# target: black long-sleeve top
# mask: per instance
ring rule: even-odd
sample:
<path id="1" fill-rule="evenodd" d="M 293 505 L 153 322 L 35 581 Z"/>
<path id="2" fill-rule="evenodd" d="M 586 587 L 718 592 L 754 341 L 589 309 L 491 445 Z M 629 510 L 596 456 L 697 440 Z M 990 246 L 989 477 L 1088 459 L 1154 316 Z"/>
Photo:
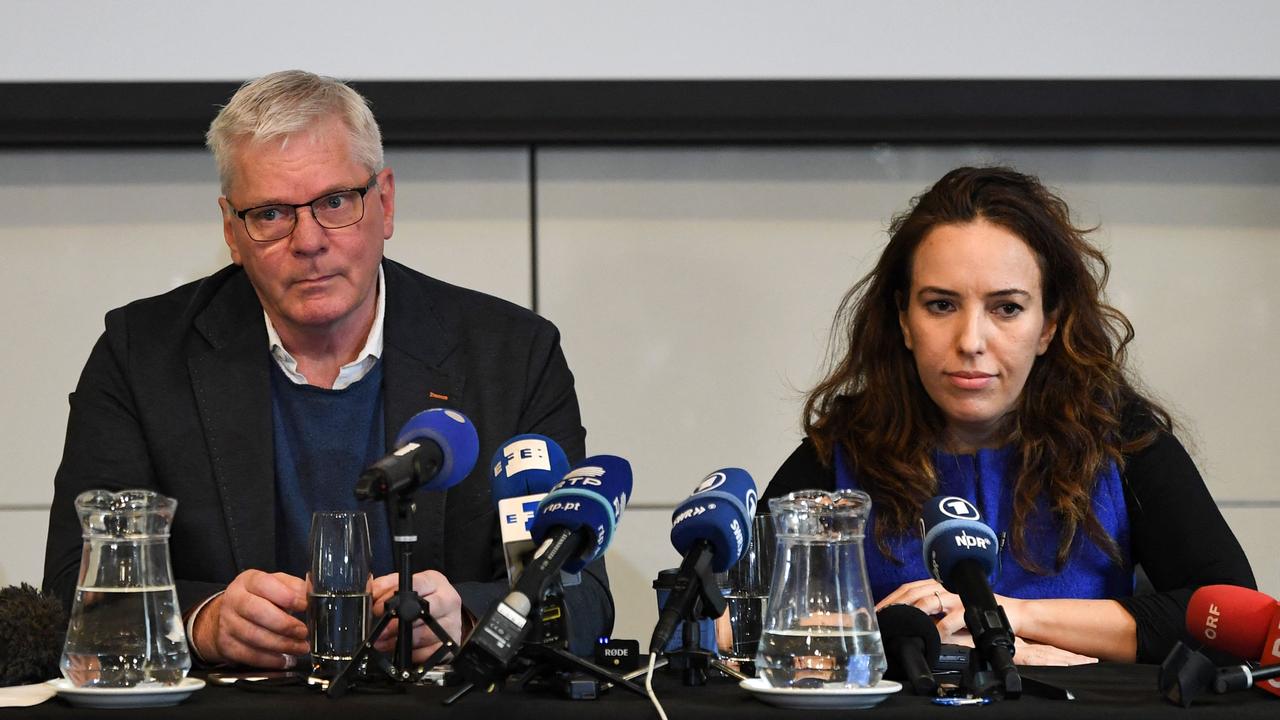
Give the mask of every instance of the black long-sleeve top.
<path id="1" fill-rule="evenodd" d="M 1185 639 L 1185 614 L 1191 594 L 1201 585 L 1222 584 L 1256 588 L 1255 579 L 1245 553 L 1221 514 L 1188 453 L 1174 435 L 1162 432 L 1152 445 L 1127 457 L 1121 477 L 1130 527 L 1131 559 L 1144 570 L 1152 588 L 1127 597 L 1114 598 L 1134 617 L 1137 627 L 1137 661 L 1147 663 L 1160 663 L 1177 640 Z M 821 461 L 811 440 L 805 439 L 783 464 L 768 485 L 760 504 L 762 511 L 768 507 L 767 500 L 803 489 L 835 489 L 835 470 Z M 868 544 L 869 552 L 876 552 L 874 544 Z"/>

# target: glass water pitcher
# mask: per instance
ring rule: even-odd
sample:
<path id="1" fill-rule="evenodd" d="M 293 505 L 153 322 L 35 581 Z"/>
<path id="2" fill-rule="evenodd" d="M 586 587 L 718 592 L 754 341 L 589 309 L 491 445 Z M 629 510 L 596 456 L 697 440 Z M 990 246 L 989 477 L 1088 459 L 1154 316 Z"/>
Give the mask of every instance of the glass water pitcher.
<path id="1" fill-rule="evenodd" d="M 127 490 L 117 493 L 99 490 L 82 493 L 74 502 L 82 524 L 84 542 L 79 575 L 61 662 L 62 674 L 78 687 L 122 688 L 143 685 L 173 685 L 183 680 L 191 664 L 171 568 L 168 539 L 177 501 L 149 490 Z"/>
<path id="2" fill-rule="evenodd" d="M 875 686 L 880 680 L 887 666 L 867 577 L 863 548 L 864 530 L 872 501 L 865 492 L 804 490 L 769 501 L 777 540 L 771 587 L 757 661 L 758 672 L 774 688 L 846 689 Z"/>

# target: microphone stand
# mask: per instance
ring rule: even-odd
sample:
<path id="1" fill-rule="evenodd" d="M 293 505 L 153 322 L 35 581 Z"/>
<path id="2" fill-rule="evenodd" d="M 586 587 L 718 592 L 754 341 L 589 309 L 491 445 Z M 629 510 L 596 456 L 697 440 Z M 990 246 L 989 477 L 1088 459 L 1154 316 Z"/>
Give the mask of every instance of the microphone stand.
<path id="1" fill-rule="evenodd" d="M 668 653 L 669 667 L 681 669 L 683 685 L 691 687 L 705 686 L 708 669 L 713 668 L 740 681 L 749 679 L 746 675 L 730 667 L 701 646 L 701 629 L 698 624 L 701 619 L 717 619 L 725 612 L 726 602 L 719 590 L 719 586 L 711 570 L 712 554 L 700 553 L 693 567 L 693 581 L 697 586 L 697 593 L 691 606 L 681 614 L 682 630 L 682 645 L 680 650 Z"/>
<path id="2" fill-rule="evenodd" d="M 417 507 L 412 494 L 418 483 L 413 483 L 409 492 L 400 492 L 395 499 L 394 513 L 391 518 L 391 533 L 397 561 L 398 591 L 385 603 L 383 614 L 352 659 L 345 664 L 329 683 L 326 693 L 330 698 L 341 698 L 355 683 L 367 661 L 372 660 L 392 682 L 411 683 L 418 681 L 447 655 L 456 651 L 459 645 L 431 615 L 429 602 L 417 594 L 412 587 L 412 562 L 413 546 L 417 539 L 412 518 Z M 413 626 L 418 619 L 422 619 L 441 641 L 441 647 L 422 664 L 415 666 L 412 660 L 413 640 Z M 399 621 L 394 657 L 394 662 L 383 653 L 374 648 L 374 643 L 393 618 Z"/>
<path id="3" fill-rule="evenodd" d="M 501 687 L 506 678 L 513 672 L 516 665 L 524 666 L 517 679 L 518 686 L 526 688 L 537 679 L 559 672 L 581 672 L 593 677 L 607 687 L 618 686 L 647 698 L 646 692 L 626 678 L 579 657 L 566 650 L 567 638 L 561 630 L 568 627 L 566 608 L 558 601 L 559 595 L 553 594 L 534 604 L 529 615 L 538 618 L 538 623 L 531 632 L 532 636 L 523 641 L 512 663 L 501 676 L 494 678 L 489 691 Z M 442 702 L 448 707 L 474 689 L 475 683 L 467 682 L 455 693 Z M 545 631 L 549 623 L 555 623 L 556 630 L 549 634 Z"/>
<path id="4" fill-rule="evenodd" d="M 1016 700 L 1024 693 L 1048 699 L 1075 700 L 1074 694 L 1069 690 L 1019 673 L 1013 662 L 1013 635 L 1003 608 L 995 603 L 992 595 L 991 604 L 995 611 L 981 610 L 979 605 L 965 611 L 966 623 L 974 637 L 975 649 L 969 656 L 969 663 L 963 674 L 964 684 L 974 696 Z"/>

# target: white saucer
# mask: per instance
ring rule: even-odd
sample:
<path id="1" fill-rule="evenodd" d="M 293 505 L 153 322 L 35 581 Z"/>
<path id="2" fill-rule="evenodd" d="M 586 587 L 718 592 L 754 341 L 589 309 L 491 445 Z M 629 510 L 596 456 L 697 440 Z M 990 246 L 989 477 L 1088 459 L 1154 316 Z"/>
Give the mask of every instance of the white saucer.
<path id="1" fill-rule="evenodd" d="M 200 678 L 187 677 L 175 685 L 146 685 L 129 688 L 111 688 L 77 687 L 64 677 L 46 682 L 59 695 L 75 706 L 95 708 L 115 708 L 160 707 L 176 705 L 207 684 Z"/>
<path id="2" fill-rule="evenodd" d="M 874 686 L 863 688 L 815 689 L 775 688 L 762 678 L 753 678 L 739 682 L 740 687 L 750 692 L 763 702 L 784 708 L 841 709 L 861 709 L 871 707 L 881 702 L 888 696 L 901 690 L 902 684 L 889 680 L 882 680 Z"/>

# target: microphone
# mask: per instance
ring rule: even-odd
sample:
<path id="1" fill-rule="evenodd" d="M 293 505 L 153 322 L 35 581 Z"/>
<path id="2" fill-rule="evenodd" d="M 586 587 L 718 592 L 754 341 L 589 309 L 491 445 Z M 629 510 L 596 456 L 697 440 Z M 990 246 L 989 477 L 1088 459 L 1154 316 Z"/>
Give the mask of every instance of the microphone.
<path id="1" fill-rule="evenodd" d="M 931 669 L 938 661 L 941 647 L 940 637 L 935 624 L 924 612 L 910 605 L 902 604 L 892 604 L 877 612 L 877 620 L 889 664 L 884 677 L 909 683 L 916 695 L 933 695 L 937 684 Z"/>
<path id="2" fill-rule="evenodd" d="M 651 639 L 650 654 L 658 653 L 666 646 L 680 621 L 701 602 L 700 617 L 715 618 L 724 613 L 725 603 L 712 573 L 726 571 L 738 561 L 750 540 L 751 521 L 757 505 L 757 489 L 749 473 L 740 468 L 725 468 L 713 472 L 701 481 L 690 496 L 675 509 L 672 516 L 671 543 L 684 558 L 661 611 Z"/>
<path id="3" fill-rule="evenodd" d="M 510 439 L 496 451 L 491 462 L 493 475 L 491 491 L 497 510 L 508 584 L 513 585 L 536 550 L 530 530 L 536 508 L 544 496 L 569 470 L 569 461 L 560 446 L 548 437 L 535 434 L 522 434 Z M 578 577 L 570 576 L 551 583 L 541 598 L 542 620 L 529 632 L 528 641 L 566 646 L 568 641 L 568 611 L 563 599 L 562 587 L 580 582 Z"/>
<path id="4" fill-rule="evenodd" d="M 1215 680 L 1214 689 L 1217 694 L 1224 694 L 1231 691 L 1247 689 L 1257 683 L 1259 687 L 1274 694 L 1280 694 L 1280 686 L 1272 678 L 1280 678 L 1280 664 L 1274 664 L 1261 667 L 1250 664 L 1244 664 L 1219 669 Z"/>
<path id="5" fill-rule="evenodd" d="M 563 450 L 551 439 L 541 435 L 523 434 L 510 439 L 495 452 L 492 461 L 492 495 L 498 514 L 509 583 L 514 583 L 535 548 L 530 529 L 537 505 L 545 495 L 569 470 L 569 463 Z"/>
<path id="6" fill-rule="evenodd" d="M 1186 615 L 1186 628 L 1189 635 L 1204 644 L 1241 659 L 1251 659 L 1261 655 L 1270 626 L 1280 604 L 1264 593 L 1243 587 L 1224 585 L 1211 585 L 1198 588 L 1189 599 Z"/>
<path id="7" fill-rule="evenodd" d="M 360 475 L 354 489 L 357 500 L 382 500 L 394 494 L 407 496 L 420 489 L 443 491 L 461 482 L 475 465 L 479 450 L 479 440 L 474 426 L 466 416 L 452 409 L 435 408 L 415 414 L 402 428 L 395 442 L 396 450 L 373 464 Z"/>
<path id="8" fill-rule="evenodd" d="M 1259 682 L 1259 688 L 1280 696 L 1280 682 L 1260 682 L 1280 676 L 1280 603 L 1266 594 L 1248 588 L 1226 585 L 1212 585 L 1198 588 L 1189 600 L 1186 618 L 1186 629 L 1192 637 L 1213 648 L 1250 662 L 1246 664 L 1218 669 L 1213 688 L 1218 694 L 1247 688 Z M 1255 657 L 1263 668 L 1251 662 Z"/>
<path id="9" fill-rule="evenodd" d="M 60 676 L 60 662 L 67 625 L 67 616 L 61 603 L 51 595 L 43 594 L 25 582 L 18 586 L 8 586 L 0 590 L 0 686 L 22 685 L 42 682 Z"/>
<path id="10" fill-rule="evenodd" d="M 924 561 L 933 578 L 941 582 L 948 591 L 959 595 L 965 608 L 965 622 L 982 657 L 989 663 L 997 681 L 1002 685 L 1005 697 L 1012 699 L 1021 696 L 1022 682 L 1013 663 L 1014 637 L 1003 609 L 996 602 L 988 578 L 998 565 L 999 546 L 994 531 L 980 520 L 980 515 L 974 506 L 962 498 L 951 496 L 938 496 L 924 503 L 921 521 Z"/>
<path id="11" fill-rule="evenodd" d="M 457 657 L 455 665 L 471 683 L 491 683 L 503 674 L 530 630 L 529 616 L 547 584 L 562 571 L 576 573 L 605 551 L 620 519 L 632 489 L 632 474 L 629 462 L 617 456 L 599 455 L 587 458 L 568 472 L 541 501 L 535 513 L 531 534 L 538 548 L 532 560 L 519 576 L 511 592 L 486 613 Z"/>

